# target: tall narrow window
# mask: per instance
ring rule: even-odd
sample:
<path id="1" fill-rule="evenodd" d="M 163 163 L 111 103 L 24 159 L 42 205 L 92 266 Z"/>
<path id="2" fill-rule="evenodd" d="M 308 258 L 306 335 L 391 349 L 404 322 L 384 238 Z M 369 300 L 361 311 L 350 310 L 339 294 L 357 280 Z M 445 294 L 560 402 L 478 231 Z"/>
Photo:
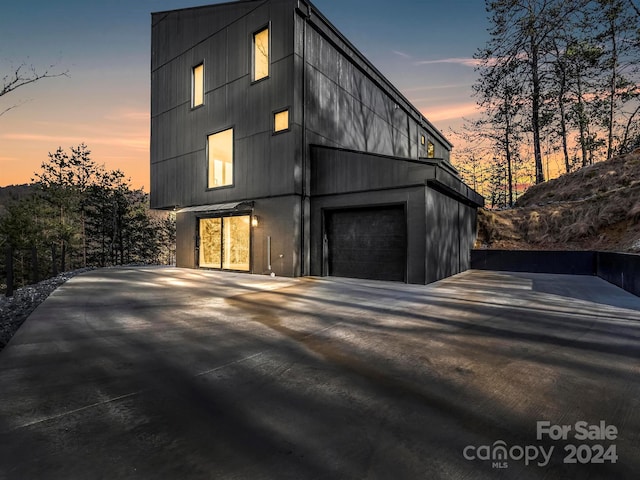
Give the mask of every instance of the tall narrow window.
<path id="1" fill-rule="evenodd" d="M 269 28 L 267 27 L 253 35 L 253 82 L 269 76 Z"/>
<path id="2" fill-rule="evenodd" d="M 208 136 L 208 188 L 214 188 L 233 184 L 233 129 L 230 129 Z"/>
<path id="3" fill-rule="evenodd" d="M 192 107 L 196 107 L 202 105 L 204 102 L 204 64 L 200 64 L 192 68 Z"/>
<path id="4" fill-rule="evenodd" d="M 222 242 L 221 238 L 222 226 L 222 218 L 206 218 L 200 219 L 199 232 L 200 239 L 199 248 L 199 266 L 209 268 L 221 268 L 222 260 Z"/>
<path id="5" fill-rule="evenodd" d="M 285 109 L 284 111 L 278 112 L 274 114 L 274 131 L 275 133 L 288 130 L 289 128 L 289 111 Z"/>
<path id="6" fill-rule="evenodd" d="M 428 141 L 427 144 L 427 157 L 430 158 L 435 158 L 435 145 L 430 141 Z"/>

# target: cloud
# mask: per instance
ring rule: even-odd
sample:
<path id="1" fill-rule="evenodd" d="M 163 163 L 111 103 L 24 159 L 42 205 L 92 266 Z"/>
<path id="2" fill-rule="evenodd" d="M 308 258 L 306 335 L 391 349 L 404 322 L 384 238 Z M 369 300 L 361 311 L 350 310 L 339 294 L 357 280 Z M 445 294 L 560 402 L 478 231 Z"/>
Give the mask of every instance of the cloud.
<path id="1" fill-rule="evenodd" d="M 7 133 L 0 136 L 2 139 L 35 142 L 45 142 L 51 145 L 76 145 L 82 142 L 88 145 L 90 149 L 94 145 L 98 145 L 117 146 L 134 150 L 143 151 L 148 151 L 149 147 L 149 140 L 147 136 L 136 135 L 122 136 L 107 136 L 88 138 L 82 135 L 71 136 L 67 135 L 43 134 L 13 133 Z"/>
<path id="2" fill-rule="evenodd" d="M 448 105 L 432 109 L 421 109 L 424 116 L 431 121 L 435 122 L 447 120 L 460 119 L 464 117 L 469 117 L 478 114 L 479 110 L 477 104 L 473 102 L 468 102 L 455 105 Z"/>
<path id="3" fill-rule="evenodd" d="M 414 65 L 418 66 L 425 65 L 438 64 L 442 63 L 455 64 L 470 67 L 478 67 L 482 62 L 478 59 L 473 58 L 455 57 L 451 57 L 453 58 L 448 58 L 432 60 L 425 60 L 414 62 Z"/>
<path id="4" fill-rule="evenodd" d="M 410 55 L 403 52 L 402 51 L 392 50 L 392 54 L 393 52 L 394 54 L 404 58 L 406 59 L 410 59 L 412 58 Z"/>
<path id="5" fill-rule="evenodd" d="M 412 93 L 427 91 L 452 89 L 456 90 L 463 89 L 469 89 L 472 87 L 472 83 L 466 83 L 462 84 L 452 84 L 430 85 L 424 85 L 408 88 L 403 88 L 402 91 L 405 95 Z M 417 102 L 422 99 L 411 99 L 412 101 Z"/>
<path id="6" fill-rule="evenodd" d="M 135 111 L 137 110 L 129 110 L 125 111 L 120 111 L 110 115 L 106 116 L 105 119 L 110 120 L 122 120 L 145 121 L 149 121 L 150 117 L 150 112 L 147 110 Z"/>

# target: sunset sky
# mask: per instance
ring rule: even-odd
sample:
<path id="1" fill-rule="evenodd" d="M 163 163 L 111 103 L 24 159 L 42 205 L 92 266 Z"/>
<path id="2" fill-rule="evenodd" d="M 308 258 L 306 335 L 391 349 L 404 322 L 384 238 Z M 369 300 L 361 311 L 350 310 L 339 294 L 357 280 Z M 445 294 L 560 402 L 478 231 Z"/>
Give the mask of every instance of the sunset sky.
<path id="1" fill-rule="evenodd" d="M 110 169 L 121 169 L 131 178 L 133 187 L 149 189 L 149 167 L 150 13 L 154 12 L 224 2 L 185 0 L 64 0 L 60 1 L 29 0 L 3 5 L 0 20 L 0 78 L 26 62 L 41 71 L 53 64 L 52 72 L 69 71 L 67 76 L 42 80 L 0 98 L 0 112 L 14 105 L 19 106 L 0 116 L 0 186 L 28 183 L 48 154 L 60 146 L 66 149 L 84 142 L 92 152 L 92 158 Z M 451 127 L 458 128 L 462 118 L 474 115 L 475 103 L 471 95 L 471 86 L 475 78 L 472 56 L 487 40 L 487 22 L 483 0 L 316 0 L 312 3 L 433 123 L 447 136 Z"/>

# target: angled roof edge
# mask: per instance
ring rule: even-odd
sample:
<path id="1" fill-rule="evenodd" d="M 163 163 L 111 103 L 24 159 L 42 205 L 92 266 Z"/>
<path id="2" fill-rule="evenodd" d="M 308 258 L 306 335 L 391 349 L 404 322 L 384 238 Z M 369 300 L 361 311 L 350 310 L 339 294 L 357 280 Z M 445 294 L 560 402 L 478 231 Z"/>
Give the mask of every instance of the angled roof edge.
<path id="1" fill-rule="evenodd" d="M 228 6 L 236 4 L 245 3 L 257 3 L 261 2 L 264 3 L 270 0 L 232 0 L 213 4 L 205 4 L 196 6 L 173 9 L 151 12 L 151 15 L 159 15 L 176 12 L 180 12 L 194 10 L 219 7 L 222 6 Z"/>
<path id="2" fill-rule="evenodd" d="M 331 23 L 313 3 L 309 0 L 298 0 L 298 9 L 302 3 L 307 7 L 308 18 L 313 19 L 315 17 L 319 20 L 341 41 L 369 68 L 384 82 L 384 86 L 390 90 L 402 100 L 406 104 L 404 108 L 412 110 L 428 127 L 431 131 L 437 135 L 440 140 L 451 148 L 453 148 L 453 144 L 445 137 L 443 133 L 428 120 L 425 115 L 404 96 L 393 83 L 382 74 L 364 54 L 347 39 L 345 35 L 341 33 L 337 27 Z"/>

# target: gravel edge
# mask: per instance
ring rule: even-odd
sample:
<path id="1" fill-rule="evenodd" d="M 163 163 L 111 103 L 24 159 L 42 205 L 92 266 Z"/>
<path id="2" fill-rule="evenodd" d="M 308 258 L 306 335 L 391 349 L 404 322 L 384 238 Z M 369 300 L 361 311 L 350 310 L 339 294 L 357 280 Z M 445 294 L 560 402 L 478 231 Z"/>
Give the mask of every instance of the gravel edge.
<path id="1" fill-rule="evenodd" d="M 94 269 L 93 266 L 81 269 L 65 272 L 51 278 L 42 281 L 36 284 L 26 286 L 15 290 L 13 297 L 0 296 L 0 351 L 5 347 L 22 324 L 37 307 L 42 302 L 55 290 L 71 278 L 77 275 Z"/>

